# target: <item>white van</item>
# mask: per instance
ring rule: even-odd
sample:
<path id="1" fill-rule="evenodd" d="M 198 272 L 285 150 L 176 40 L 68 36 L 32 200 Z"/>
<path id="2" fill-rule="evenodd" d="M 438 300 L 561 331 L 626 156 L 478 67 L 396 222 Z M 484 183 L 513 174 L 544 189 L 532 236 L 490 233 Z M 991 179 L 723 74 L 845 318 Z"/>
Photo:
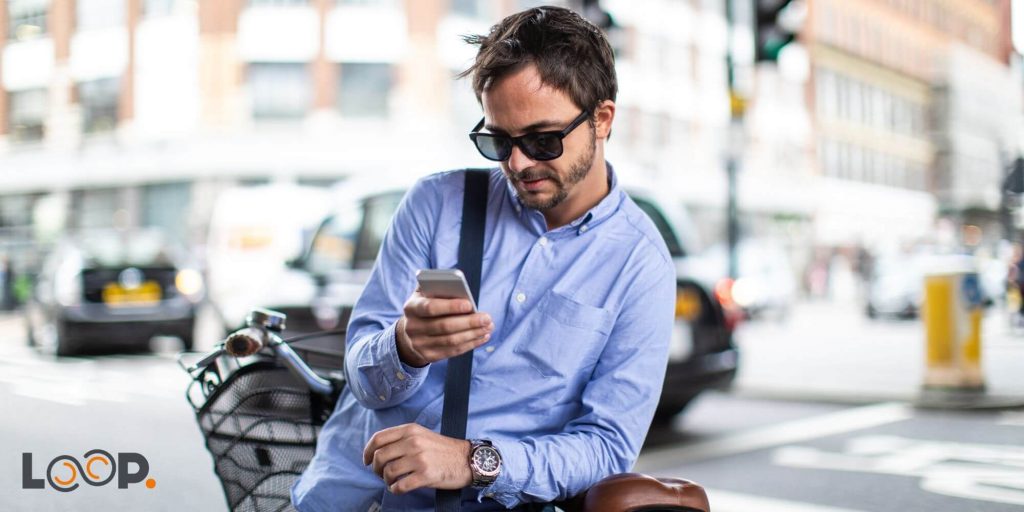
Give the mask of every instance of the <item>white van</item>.
<path id="1" fill-rule="evenodd" d="M 296 272 L 286 264 L 301 254 L 320 222 L 329 211 L 330 190 L 287 182 L 227 189 L 218 195 L 211 217 L 206 248 L 208 298 L 220 316 L 225 328 L 229 330 L 241 325 L 251 307 L 282 302 L 309 304 L 316 293 L 316 287 L 305 272 Z"/>

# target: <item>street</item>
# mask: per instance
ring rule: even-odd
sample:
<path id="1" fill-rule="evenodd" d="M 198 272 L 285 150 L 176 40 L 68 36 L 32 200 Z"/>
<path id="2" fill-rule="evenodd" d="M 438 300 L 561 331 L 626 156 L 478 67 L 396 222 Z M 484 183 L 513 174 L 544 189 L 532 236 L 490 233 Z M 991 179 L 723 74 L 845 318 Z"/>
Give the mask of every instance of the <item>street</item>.
<path id="1" fill-rule="evenodd" d="M 714 511 L 877 512 L 918 510 L 939 511 L 1011 511 L 1024 507 L 1024 409 L 1003 407 L 977 410 L 916 408 L 913 401 L 921 375 L 922 336 L 918 322 L 867 321 L 850 305 L 810 303 L 799 305 L 786 320 L 749 322 L 736 334 L 742 351 L 741 374 L 732 393 L 706 393 L 670 425 L 652 427 L 636 471 L 692 479 L 707 487 Z M 97 356 L 56 360 L 26 347 L 20 317 L 0 316 L 0 404 L 6 414 L 1 426 L 0 508 L 13 511 L 82 510 L 225 510 L 224 499 L 183 391 L 188 379 L 175 363 L 173 343 L 166 343 L 154 354 Z M 22 489 L 23 453 L 32 453 L 31 478 L 45 478 L 47 465 L 60 454 L 79 458 L 94 448 L 114 454 L 133 452 L 146 457 L 155 486 L 84 486 L 66 494 L 47 489 Z M 1024 362 L 1024 338 L 1008 333 L 996 313 L 986 319 L 986 363 L 990 395 L 1019 399 L 1024 379 L 1008 371 Z M 212 340 L 200 340 L 200 347 L 210 347 Z"/>

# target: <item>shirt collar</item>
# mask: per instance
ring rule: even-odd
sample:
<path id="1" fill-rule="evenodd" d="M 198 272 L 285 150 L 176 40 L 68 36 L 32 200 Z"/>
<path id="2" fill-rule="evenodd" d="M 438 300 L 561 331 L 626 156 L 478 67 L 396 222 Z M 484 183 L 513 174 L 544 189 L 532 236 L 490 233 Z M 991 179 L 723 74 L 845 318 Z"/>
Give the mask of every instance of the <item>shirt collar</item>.
<path id="1" fill-rule="evenodd" d="M 606 166 L 609 184 L 609 193 L 596 205 L 568 224 L 552 231 L 553 234 L 558 233 L 581 235 L 594 228 L 608 218 L 618 210 L 624 198 L 624 193 L 619 186 L 617 177 L 611 164 L 606 161 Z M 506 178 L 506 187 L 509 193 L 508 197 L 514 209 L 523 221 L 527 221 L 526 215 L 530 214 L 543 216 L 540 212 L 525 205 L 520 198 L 516 189 Z"/>

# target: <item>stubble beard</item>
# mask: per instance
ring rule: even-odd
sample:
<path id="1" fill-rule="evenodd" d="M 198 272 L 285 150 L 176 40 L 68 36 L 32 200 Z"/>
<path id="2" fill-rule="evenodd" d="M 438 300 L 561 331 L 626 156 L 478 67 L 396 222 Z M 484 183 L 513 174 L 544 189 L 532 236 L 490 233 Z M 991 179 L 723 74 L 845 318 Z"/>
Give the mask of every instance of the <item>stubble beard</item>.
<path id="1" fill-rule="evenodd" d="M 588 148 L 570 167 L 564 181 L 554 172 L 548 169 L 538 169 L 530 168 L 515 177 L 507 176 L 515 184 L 525 181 L 530 181 L 542 178 L 550 179 L 555 188 L 554 194 L 546 200 L 528 193 L 520 194 L 520 199 L 527 207 L 542 211 L 546 211 L 554 208 L 561 204 L 568 196 L 570 189 L 587 177 L 593 165 L 596 152 L 596 130 L 589 122 L 591 139 Z"/>

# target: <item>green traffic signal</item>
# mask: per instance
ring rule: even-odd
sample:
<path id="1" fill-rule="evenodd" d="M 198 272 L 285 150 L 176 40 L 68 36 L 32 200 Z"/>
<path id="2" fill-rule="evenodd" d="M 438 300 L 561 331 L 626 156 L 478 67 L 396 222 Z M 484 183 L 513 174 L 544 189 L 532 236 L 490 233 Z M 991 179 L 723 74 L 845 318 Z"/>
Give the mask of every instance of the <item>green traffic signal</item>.
<path id="1" fill-rule="evenodd" d="M 755 62 L 775 62 L 784 47 L 795 40 L 806 16 L 806 5 L 805 0 L 755 0 Z"/>

